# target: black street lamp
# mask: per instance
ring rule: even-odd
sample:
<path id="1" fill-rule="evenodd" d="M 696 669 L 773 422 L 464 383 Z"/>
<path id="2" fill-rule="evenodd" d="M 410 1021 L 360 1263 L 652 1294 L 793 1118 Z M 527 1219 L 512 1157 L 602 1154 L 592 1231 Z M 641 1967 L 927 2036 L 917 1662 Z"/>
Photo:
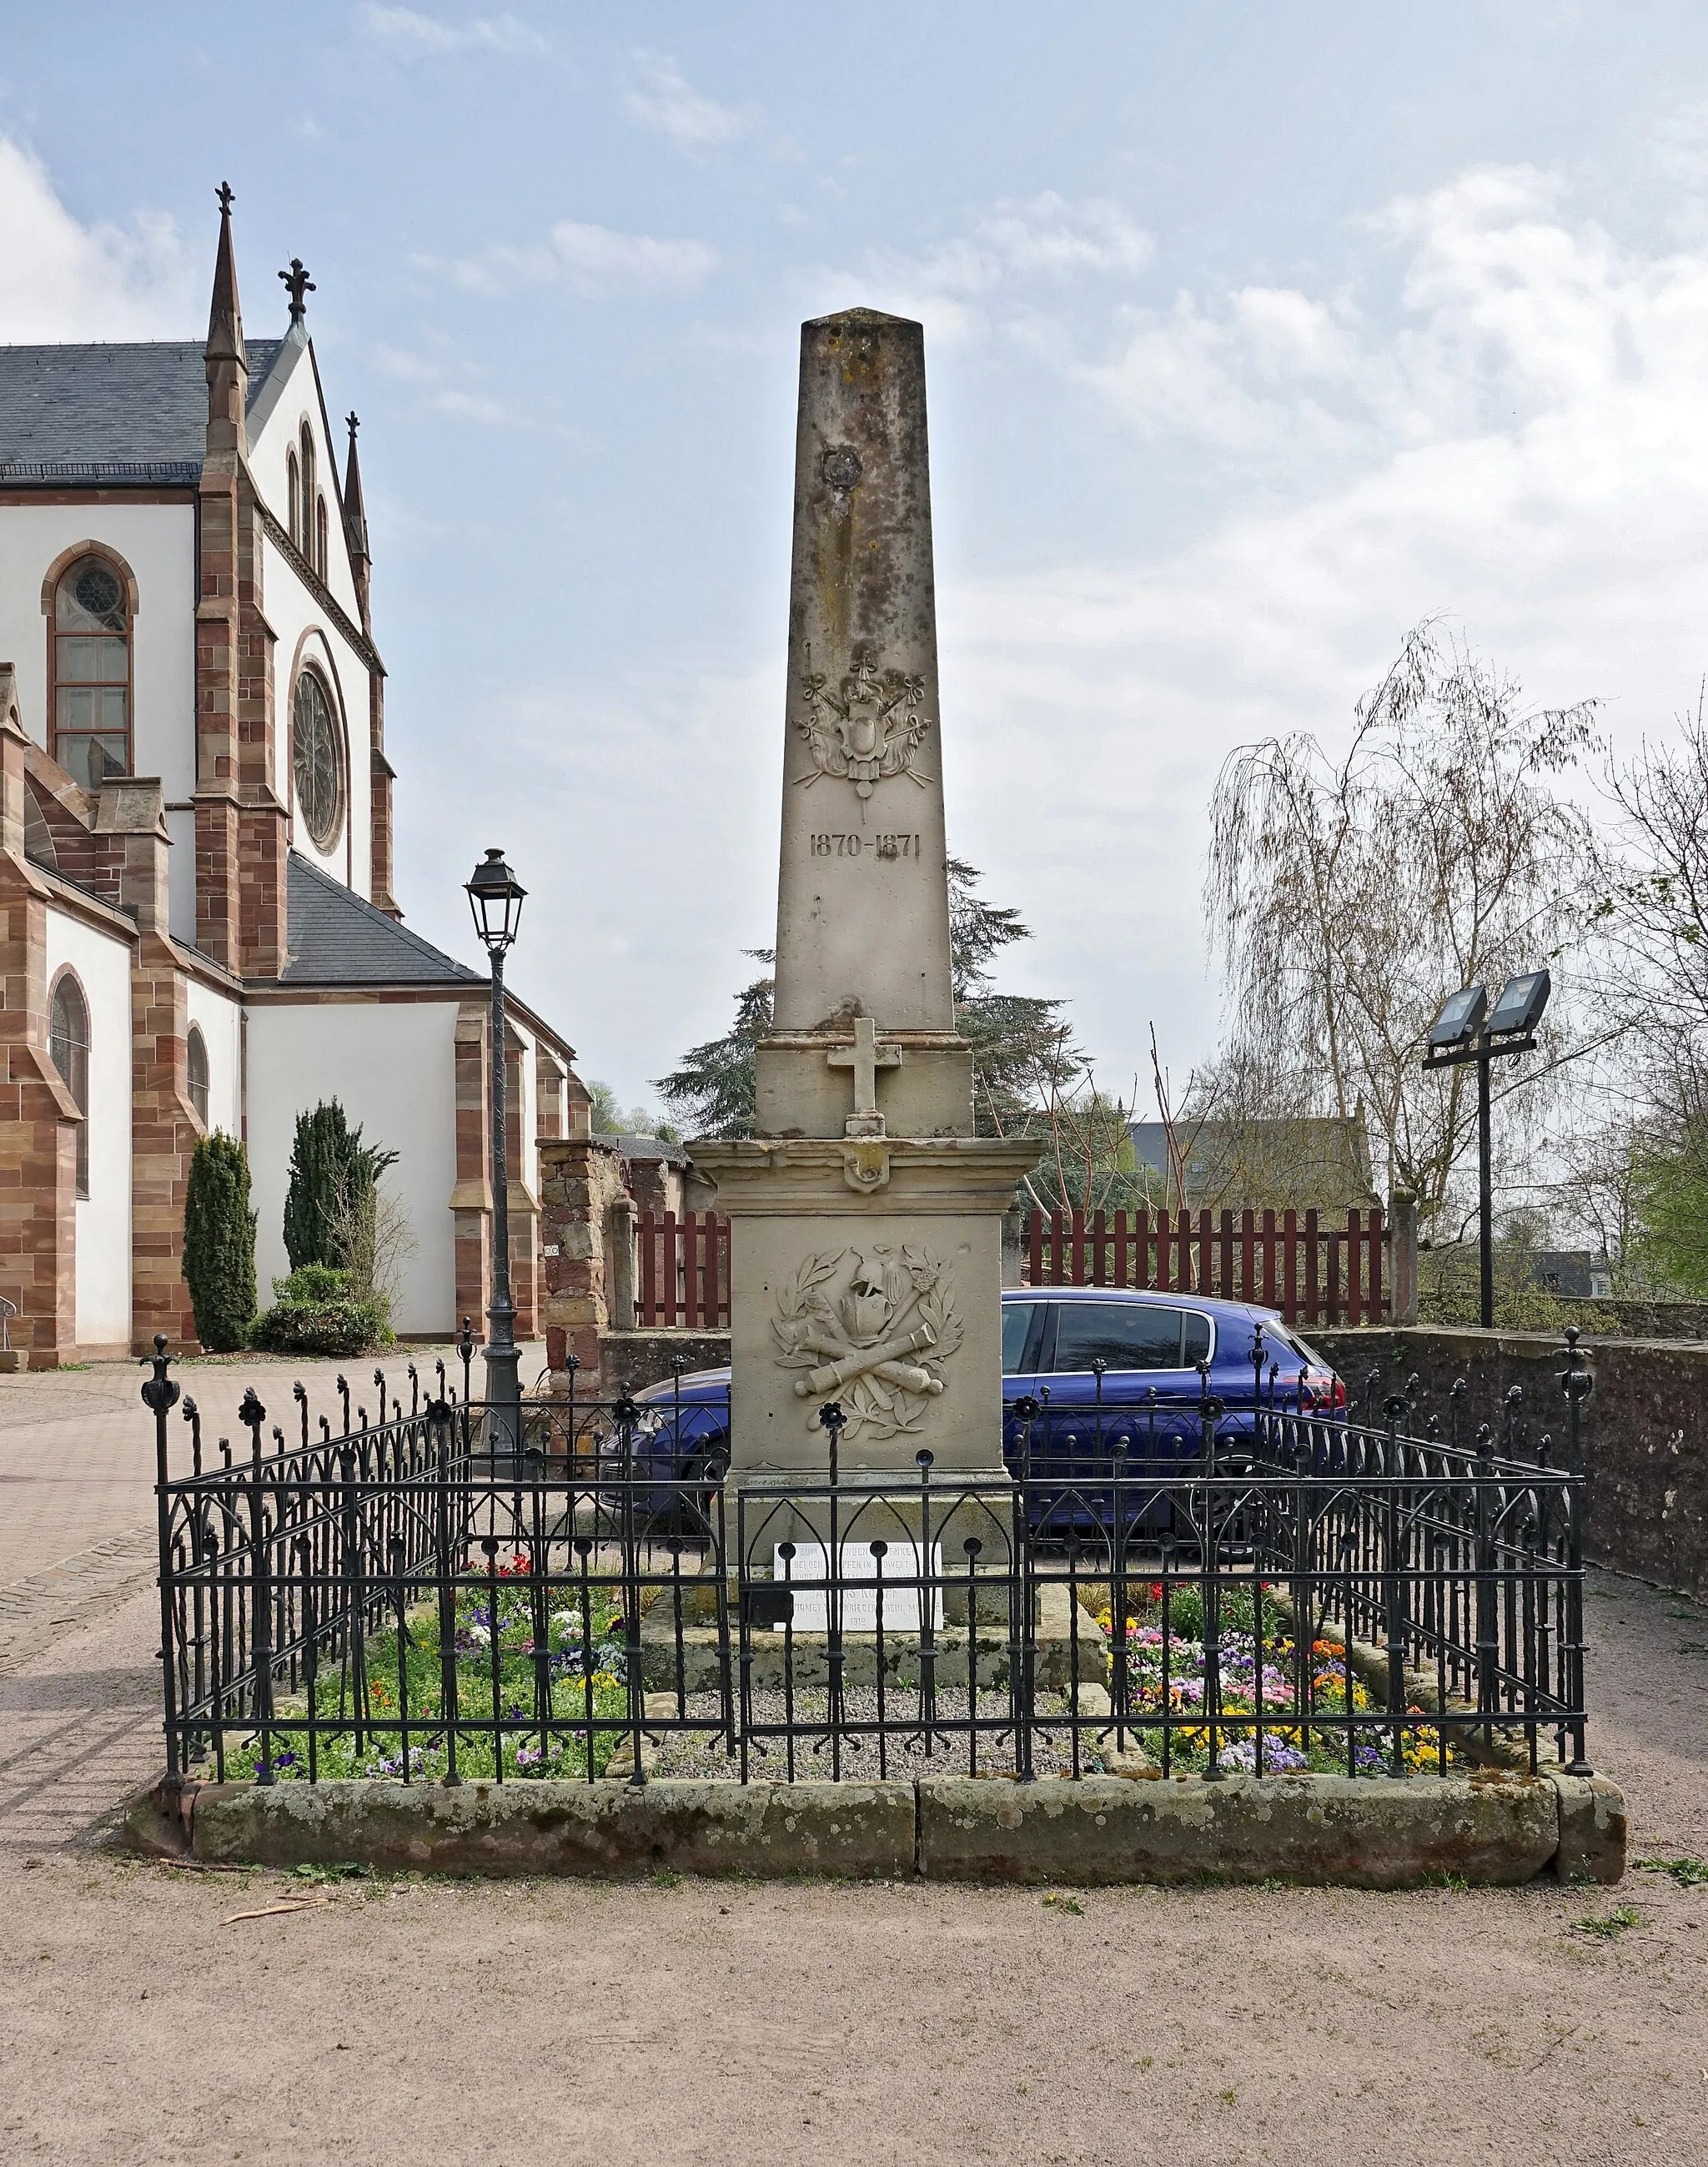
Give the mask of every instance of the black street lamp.
<path id="1" fill-rule="evenodd" d="M 511 1297 L 508 1253 L 506 1103 L 506 1036 L 503 958 L 516 939 L 525 893 L 498 849 L 489 849 L 467 887 L 476 929 L 490 962 L 492 1075 L 490 1147 L 493 1197 L 491 1296 L 488 1309 L 489 1338 L 485 1349 L 488 1451 L 513 1460 L 520 1454 L 521 1438 L 519 1354 L 514 1340 L 515 1306 Z"/>
<path id="2" fill-rule="evenodd" d="M 1492 1328 L 1494 1319 L 1490 1089 L 1491 1061 L 1535 1050 L 1534 1032 L 1551 996 L 1551 974 L 1544 969 L 1507 979 L 1491 1012 L 1485 988 L 1477 983 L 1460 989 L 1446 1001 L 1429 1030 L 1425 1069 L 1474 1062 L 1478 1068 L 1479 1209 L 1479 1317 L 1483 1328 Z"/>

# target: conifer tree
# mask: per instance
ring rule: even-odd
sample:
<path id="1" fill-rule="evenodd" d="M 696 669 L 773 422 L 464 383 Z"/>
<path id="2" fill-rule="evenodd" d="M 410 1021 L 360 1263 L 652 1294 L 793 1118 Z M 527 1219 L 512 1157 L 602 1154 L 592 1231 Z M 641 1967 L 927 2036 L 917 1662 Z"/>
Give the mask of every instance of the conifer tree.
<path id="1" fill-rule="evenodd" d="M 293 1271 L 311 1264 L 342 1270 L 351 1264 L 339 1229 L 351 1221 L 360 1199 L 375 1187 L 381 1172 L 397 1161 L 397 1152 L 362 1145 L 360 1126 L 352 1131 L 340 1102 L 335 1098 L 298 1115 L 289 1172 L 283 1227 L 285 1247 Z"/>
<path id="2" fill-rule="evenodd" d="M 250 1176 L 244 1147 L 237 1139 L 218 1131 L 198 1141 L 192 1161 L 186 1195 L 182 1271 L 190 1291 L 199 1342 L 209 1352 L 231 1352 L 244 1346 L 257 1311 L 255 1257 L 256 1214 L 250 1209 Z"/>

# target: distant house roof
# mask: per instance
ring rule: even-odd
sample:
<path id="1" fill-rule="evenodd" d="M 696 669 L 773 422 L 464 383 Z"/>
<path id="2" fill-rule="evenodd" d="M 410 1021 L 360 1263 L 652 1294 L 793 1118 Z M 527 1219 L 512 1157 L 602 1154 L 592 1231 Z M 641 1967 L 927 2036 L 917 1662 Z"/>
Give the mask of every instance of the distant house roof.
<path id="1" fill-rule="evenodd" d="M 288 856 L 287 909 L 287 962 L 280 979 L 288 986 L 441 984 L 486 986 L 487 978 L 445 954 L 293 851 Z"/>
<path id="2" fill-rule="evenodd" d="M 690 1163 L 687 1153 L 682 1147 L 651 1135 L 627 1134 L 611 1134 L 595 1133 L 595 1142 L 619 1150 L 625 1158 L 638 1161 L 656 1160 L 684 1167 Z"/>
<path id="3" fill-rule="evenodd" d="M 124 485 L 194 484 L 201 475 L 209 410 L 202 342 L 156 342 L 145 343 L 0 347 L 0 482 Z M 247 340 L 249 403 L 253 407 L 283 342 L 278 340 Z"/>

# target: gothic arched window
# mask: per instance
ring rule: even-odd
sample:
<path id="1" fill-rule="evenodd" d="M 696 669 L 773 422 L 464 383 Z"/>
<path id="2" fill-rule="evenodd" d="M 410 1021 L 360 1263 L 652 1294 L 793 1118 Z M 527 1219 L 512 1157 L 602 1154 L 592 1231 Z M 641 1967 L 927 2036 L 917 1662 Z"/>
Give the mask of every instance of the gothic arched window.
<path id="1" fill-rule="evenodd" d="M 290 539 L 293 546 L 302 547 L 301 493 L 299 465 L 295 451 L 290 451 L 287 457 L 288 527 Z"/>
<path id="2" fill-rule="evenodd" d="M 315 442 L 309 424 L 305 420 L 301 426 L 299 435 L 300 463 L 299 530 L 295 538 L 302 554 L 312 562 L 313 539 L 312 525 L 312 509 L 316 499 Z"/>
<path id="3" fill-rule="evenodd" d="M 208 1128 L 209 1115 L 209 1073 L 208 1055 L 202 1033 L 197 1026 L 190 1025 L 187 1042 L 187 1069 L 188 1096 L 204 1129 Z"/>
<path id="4" fill-rule="evenodd" d="M 84 787 L 96 792 L 108 777 L 130 772 L 130 644 L 127 584 L 119 570 L 103 557 L 88 554 L 75 561 L 59 580 L 56 591 L 52 641 L 54 755 Z"/>
<path id="5" fill-rule="evenodd" d="M 87 1008 L 77 979 L 69 972 L 60 978 L 53 993 L 50 1015 L 50 1056 L 80 1115 L 77 1133 L 77 1195 L 82 1199 L 89 1195 L 88 1121 L 88 1072 L 89 1033 Z"/>
<path id="6" fill-rule="evenodd" d="M 344 778 L 337 722 L 326 687 L 315 669 L 304 667 L 299 674 L 292 707 L 292 769 L 296 796 L 308 833 L 318 850 L 330 853 L 342 832 L 344 813 Z"/>
<path id="7" fill-rule="evenodd" d="M 323 581 L 327 579 L 329 565 L 328 541 L 328 517 L 325 500 L 323 494 L 317 500 L 315 520 L 315 568 Z"/>

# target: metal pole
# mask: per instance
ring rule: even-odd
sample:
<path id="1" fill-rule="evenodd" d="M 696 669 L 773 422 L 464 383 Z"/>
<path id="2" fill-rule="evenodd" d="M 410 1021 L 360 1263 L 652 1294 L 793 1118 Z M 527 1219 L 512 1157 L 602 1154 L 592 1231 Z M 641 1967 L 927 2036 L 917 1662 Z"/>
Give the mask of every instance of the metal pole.
<path id="1" fill-rule="evenodd" d="M 1490 1053 L 1486 1032 L 1479 1040 L 1477 1057 L 1479 1204 L 1479 1314 L 1482 1328 L 1491 1329 L 1494 1322 L 1494 1296 L 1490 1103 Z"/>
<path id="2" fill-rule="evenodd" d="M 487 1312 L 490 1330 L 485 1350 L 488 1451 L 494 1456 L 516 1460 L 521 1447 L 519 1357 L 513 1335 L 515 1309 L 510 1293 L 508 1250 L 506 1104 L 506 1043 L 502 950 L 491 951 L 491 1036 L 492 1055 L 491 1172 L 493 1192 L 492 1237 L 492 1293 Z"/>

